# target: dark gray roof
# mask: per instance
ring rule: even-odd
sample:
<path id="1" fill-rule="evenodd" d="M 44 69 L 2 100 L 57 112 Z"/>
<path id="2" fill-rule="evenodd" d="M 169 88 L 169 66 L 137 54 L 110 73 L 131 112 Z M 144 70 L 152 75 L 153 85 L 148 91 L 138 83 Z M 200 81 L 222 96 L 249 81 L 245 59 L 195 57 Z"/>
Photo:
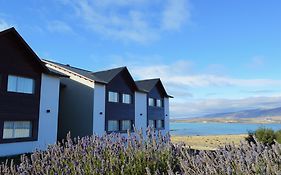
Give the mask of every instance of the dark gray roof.
<path id="1" fill-rule="evenodd" d="M 90 79 L 90 80 L 97 81 L 99 80 L 91 74 L 93 74 L 93 72 L 86 70 L 71 66 L 67 64 L 63 64 L 52 61 L 47 60 L 43 59 L 44 62 L 47 63 L 53 64 L 63 68 L 71 71 L 78 74 Z M 105 82 L 100 82 L 103 83 Z"/>
<path id="2" fill-rule="evenodd" d="M 47 60 L 43 60 L 47 63 L 53 64 L 76 73 L 99 83 L 106 84 L 110 82 L 113 78 L 121 72 L 121 71 L 126 70 L 128 71 L 126 67 L 122 67 L 106 70 L 102 71 L 94 72 L 88 70 L 82 69 L 68 65 L 69 64 L 63 64 L 52 61 Z M 132 80 L 133 82 L 135 81 L 133 80 Z"/>
<path id="3" fill-rule="evenodd" d="M 150 79 L 135 81 L 136 84 L 139 90 L 149 93 L 159 82 L 160 84 L 160 85 L 162 88 L 164 95 L 167 97 L 173 98 L 172 96 L 168 95 L 160 79 L 158 78 L 156 79 Z"/>
<path id="4" fill-rule="evenodd" d="M 120 68 L 116 68 L 102 71 L 94 72 L 91 74 L 98 79 L 103 81 L 107 83 L 108 83 L 117 75 L 122 71 L 128 68 L 124 67 L 118 67 Z"/>
<path id="5" fill-rule="evenodd" d="M 143 80 L 135 81 L 137 85 L 138 88 L 146 92 L 150 92 L 155 85 L 157 84 L 160 79 L 146 79 L 148 80 Z"/>

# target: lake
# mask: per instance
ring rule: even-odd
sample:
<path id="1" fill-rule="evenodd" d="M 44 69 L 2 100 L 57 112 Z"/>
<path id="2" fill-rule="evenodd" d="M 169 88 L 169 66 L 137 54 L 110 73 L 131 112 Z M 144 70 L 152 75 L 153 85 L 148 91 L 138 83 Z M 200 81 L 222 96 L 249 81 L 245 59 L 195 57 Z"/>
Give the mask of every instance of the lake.
<path id="1" fill-rule="evenodd" d="M 249 130 L 250 131 L 253 131 L 259 128 L 259 127 L 263 127 L 270 128 L 274 130 L 278 130 L 281 129 L 281 124 L 256 124 L 236 123 L 179 123 L 171 122 L 170 125 L 171 135 L 213 135 L 234 134 L 247 134 Z"/>

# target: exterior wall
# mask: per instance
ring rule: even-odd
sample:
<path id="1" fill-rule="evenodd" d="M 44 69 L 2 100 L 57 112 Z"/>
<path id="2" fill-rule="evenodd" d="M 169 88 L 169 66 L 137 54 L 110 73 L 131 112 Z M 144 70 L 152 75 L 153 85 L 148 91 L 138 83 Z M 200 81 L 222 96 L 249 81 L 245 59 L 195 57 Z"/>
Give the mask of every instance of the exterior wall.
<path id="1" fill-rule="evenodd" d="M 34 61 L 34 57 L 27 52 L 25 47 L 15 38 L 13 34 L 7 34 L 0 37 L 0 61 L 1 59 L 0 68 L 0 144 L 3 143 L 18 141 L 37 140 L 38 130 L 39 109 L 40 99 L 41 77 L 42 70 L 39 68 L 38 63 Z M 4 122 L 8 120 L 27 120 L 32 121 L 33 129 L 32 134 L 32 138 L 24 139 L 12 139 L 6 140 L 2 139 L 2 134 Z M 21 93 L 7 92 L 8 75 L 13 75 L 26 77 L 34 79 L 35 85 L 34 94 L 25 94 Z"/>
<path id="2" fill-rule="evenodd" d="M 96 134 L 100 136 L 104 134 L 105 132 L 105 105 L 106 93 L 106 89 L 105 85 L 95 83 L 94 93 L 93 96 L 94 100 L 93 107 L 94 108 L 93 113 L 93 133 L 91 134 Z"/>
<path id="3" fill-rule="evenodd" d="M 164 106 L 165 120 L 165 125 L 164 123 L 165 127 L 165 131 L 166 133 L 169 132 L 170 124 L 169 126 L 170 121 L 168 120 L 170 120 L 169 105 L 169 98 L 165 97 L 164 100 Z"/>
<path id="4" fill-rule="evenodd" d="M 57 129 L 58 111 L 59 89 L 59 79 L 48 75 L 42 74 L 41 92 L 40 105 L 39 121 L 38 134 L 38 141 L 20 142 L 0 144 L 0 156 L 12 155 L 30 152 L 34 151 L 36 149 L 46 149 L 48 144 L 54 144 L 57 139 Z M 45 110 L 50 110 L 50 113 L 49 113 Z"/>
<path id="5" fill-rule="evenodd" d="M 133 89 L 132 83 L 134 83 L 133 81 L 129 81 L 128 72 L 124 71 L 120 73 L 109 82 L 106 87 L 106 93 L 105 100 L 106 98 L 105 105 L 106 103 L 105 110 L 105 128 L 107 131 L 107 124 L 108 120 L 131 120 L 134 125 L 135 115 L 135 104 L 134 106 L 135 98 L 135 89 Z M 115 103 L 116 102 L 108 102 L 108 92 L 111 91 L 119 93 L 119 102 Z M 130 94 L 132 98 L 132 103 L 130 104 L 126 104 L 122 103 L 122 93 Z"/>
<path id="6" fill-rule="evenodd" d="M 59 117 L 58 140 L 65 139 L 68 132 L 70 132 L 71 136 L 74 137 L 90 135 L 92 134 L 93 122 L 93 95 L 94 91 L 93 89 L 93 85 L 90 87 L 77 81 L 71 77 L 69 78 L 62 78 L 61 81 L 65 87 L 61 89 L 60 102 Z"/>
<path id="7" fill-rule="evenodd" d="M 54 77 L 43 74 L 42 77 L 41 97 L 40 102 L 39 124 L 38 141 L 37 147 L 41 149 L 46 149 L 48 145 L 48 144 L 52 144 L 56 143 L 57 139 L 58 121 L 59 100 L 60 86 L 60 82 L 59 78 Z M 48 114 L 47 110 L 51 110 Z"/>
<path id="8" fill-rule="evenodd" d="M 148 102 L 149 98 L 159 99 L 163 100 L 162 101 L 162 104 L 163 102 L 164 98 L 158 86 L 156 85 L 148 94 L 147 100 L 148 116 L 148 120 L 164 120 L 164 108 L 163 104 L 162 105 L 162 107 L 150 106 L 149 106 Z"/>
<path id="9" fill-rule="evenodd" d="M 141 128 L 142 130 L 142 132 L 145 133 L 147 126 L 147 93 L 135 92 L 135 128 L 139 131 Z"/>

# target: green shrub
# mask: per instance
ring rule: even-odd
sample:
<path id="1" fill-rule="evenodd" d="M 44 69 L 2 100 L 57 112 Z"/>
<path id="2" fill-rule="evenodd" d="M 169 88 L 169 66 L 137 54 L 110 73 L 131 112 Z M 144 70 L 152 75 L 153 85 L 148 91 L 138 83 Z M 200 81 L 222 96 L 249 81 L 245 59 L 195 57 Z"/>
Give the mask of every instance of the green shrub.
<path id="1" fill-rule="evenodd" d="M 260 128 L 256 130 L 255 133 L 255 137 L 256 137 L 258 141 L 263 142 L 261 143 L 272 145 L 274 143 L 275 135 L 274 131 L 272 129 L 266 128 Z"/>
<path id="2" fill-rule="evenodd" d="M 275 132 L 275 137 L 277 142 L 281 144 L 281 130 L 279 130 Z"/>

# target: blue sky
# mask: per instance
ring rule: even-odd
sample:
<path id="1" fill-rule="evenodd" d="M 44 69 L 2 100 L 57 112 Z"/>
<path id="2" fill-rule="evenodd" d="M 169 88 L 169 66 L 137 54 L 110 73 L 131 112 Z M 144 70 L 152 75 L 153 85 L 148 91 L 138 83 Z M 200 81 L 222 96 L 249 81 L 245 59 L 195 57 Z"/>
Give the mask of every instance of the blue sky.
<path id="1" fill-rule="evenodd" d="M 199 0 L 94 0 L 50 0 L 22 1 L 0 0 L 0 30 L 14 26 L 38 55 L 42 58 L 49 59 L 94 71 L 126 65 L 136 80 L 140 79 L 160 77 L 171 95 L 176 96 L 171 101 L 171 117 L 187 117 L 198 116 L 210 113 L 232 111 L 255 108 L 270 108 L 281 106 L 281 1 L 277 0 L 266 1 L 258 0 L 238 0 L 234 1 L 216 0 L 211 1 Z"/>

